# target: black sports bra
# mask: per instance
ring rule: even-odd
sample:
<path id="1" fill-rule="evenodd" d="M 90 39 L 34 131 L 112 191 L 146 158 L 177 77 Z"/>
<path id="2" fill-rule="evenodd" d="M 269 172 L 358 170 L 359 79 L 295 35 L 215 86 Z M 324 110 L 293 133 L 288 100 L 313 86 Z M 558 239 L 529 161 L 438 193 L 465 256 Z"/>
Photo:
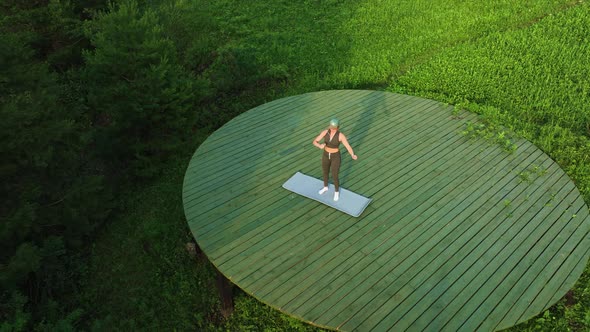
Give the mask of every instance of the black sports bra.
<path id="1" fill-rule="evenodd" d="M 339 148 L 340 141 L 339 140 L 339 131 L 336 131 L 331 141 L 330 138 L 330 130 L 328 129 L 324 138 L 324 142 L 326 145 L 326 147 L 333 148 Z"/>

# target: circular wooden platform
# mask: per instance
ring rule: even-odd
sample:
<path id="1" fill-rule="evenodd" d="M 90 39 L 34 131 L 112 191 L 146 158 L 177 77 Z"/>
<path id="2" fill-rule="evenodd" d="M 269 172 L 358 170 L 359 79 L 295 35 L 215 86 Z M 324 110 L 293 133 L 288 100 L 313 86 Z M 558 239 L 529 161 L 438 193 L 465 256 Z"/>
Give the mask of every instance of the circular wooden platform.
<path id="1" fill-rule="evenodd" d="M 534 316 L 560 299 L 580 276 L 588 260 L 590 221 L 588 208 L 573 183 L 554 161 L 526 140 L 514 141 L 518 149 L 512 154 L 483 139 L 469 139 L 459 133 L 468 122 L 477 122 L 477 116 L 465 112 L 453 114 L 453 107 L 431 100 L 384 92 L 346 90 L 310 93 L 276 100 L 253 109 L 237 117 L 212 134 L 195 152 L 185 175 L 183 194 L 185 213 L 195 239 L 214 265 L 232 282 L 261 301 L 286 313 L 316 325 L 335 329 L 367 331 L 372 330 L 494 330 L 506 328 Z M 374 199 L 362 215 L 356 218 L 283 189 L 280 185 L 298 171 L 321 179 L 321 151 L 311 143 L 334 115 L 341 119 L 341 131 L 346 134 L 359 159 L 354 162 L 343 148 L 340 186 Z"/>

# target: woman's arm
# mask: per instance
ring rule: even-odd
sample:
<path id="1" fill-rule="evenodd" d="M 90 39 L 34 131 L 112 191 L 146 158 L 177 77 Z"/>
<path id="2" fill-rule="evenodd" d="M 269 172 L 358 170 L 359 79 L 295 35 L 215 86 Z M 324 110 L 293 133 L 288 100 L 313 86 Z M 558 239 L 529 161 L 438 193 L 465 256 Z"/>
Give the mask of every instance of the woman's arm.
<path id="1" fill-rule="evenodd" d="M 327 130 L 323 130 L 313 141 L 313 145 L 321 149 L 323 149 L 325 146 L 325 144 L 320 144 L 319 142 L 323 136 L 324 137 L 326 134 Z"/>
<path id="2" fill-rule="evenodd" d="M 351 156 L 353 160 L 357 160 L 358 157 L 355 155 L 352 148 L 349 144 L 347 140 L 346 136 L 341 133 L 340 134 L 340 140 L 343 144 Z"/>

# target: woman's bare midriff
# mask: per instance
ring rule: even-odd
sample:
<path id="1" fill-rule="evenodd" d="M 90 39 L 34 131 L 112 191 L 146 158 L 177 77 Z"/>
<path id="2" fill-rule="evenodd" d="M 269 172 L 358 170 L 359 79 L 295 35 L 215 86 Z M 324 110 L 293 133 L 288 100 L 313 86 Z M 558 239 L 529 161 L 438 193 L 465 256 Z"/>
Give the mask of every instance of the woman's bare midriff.
<path id="1" fill-rule="evenodd" d="M 324 148 L 326 152 L 331 153 L 335 153 L 339 152 L 339 149 L 337 148 L 332 148 L 326 147 Z"/>

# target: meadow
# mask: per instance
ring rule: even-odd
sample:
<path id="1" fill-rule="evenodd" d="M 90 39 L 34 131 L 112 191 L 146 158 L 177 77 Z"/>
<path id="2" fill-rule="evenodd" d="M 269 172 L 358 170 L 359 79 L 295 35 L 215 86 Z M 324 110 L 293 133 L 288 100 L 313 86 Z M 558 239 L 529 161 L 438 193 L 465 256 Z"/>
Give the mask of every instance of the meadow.
<path id="1" fill-rule="evenodd" d="M 320 331 L 263 304 L 234 287 L 235 312 L 227 318 L 223 317 L 215 285 L 216 273 L 203 253 L 191 258 L 185 245 L 193 240 L 184 216 L 181 197 L 183 176 L 193 151 L 216 129 L 235 116 L 255 106 L 280 98 L 312 91 L 335 89 L 375 89 L 435 99 L 480 114 L 491 127 L 503 127 L 537 145 L 564 169 L 590 205 L 590 6 L 587 1 L 556 0 L 517 2 L 505 0 L 483 1 L 431 0 L 408 1 L 390 0 L 360 1 L 337 0 L 267 1 L 148 0 L 142 1 L 118 1 L 94 19 L 99 33 L 102 21 L 129 16 L 139 25 L 149 22 L 174 49 L 171 53 L 184 71 L 190 74 L 202 98 L 191 109 L 198 113 L 202 125 L 193 128 L 190 139 L 180 143 L 175 153 L 160 164 L 160 175 L 143 184 L 129 187 L 120 194 L 120 208 L 97 233 L 86 253 L 88 265 L 81 272 L 79 291 L 62 296 L 61 303 L 47 309 L 49 320 L 87 330 Z M 590 270 L 587 268 L 569 294 L 546 311 L 508 331 L 584 331 L 590 329 Z"/>

